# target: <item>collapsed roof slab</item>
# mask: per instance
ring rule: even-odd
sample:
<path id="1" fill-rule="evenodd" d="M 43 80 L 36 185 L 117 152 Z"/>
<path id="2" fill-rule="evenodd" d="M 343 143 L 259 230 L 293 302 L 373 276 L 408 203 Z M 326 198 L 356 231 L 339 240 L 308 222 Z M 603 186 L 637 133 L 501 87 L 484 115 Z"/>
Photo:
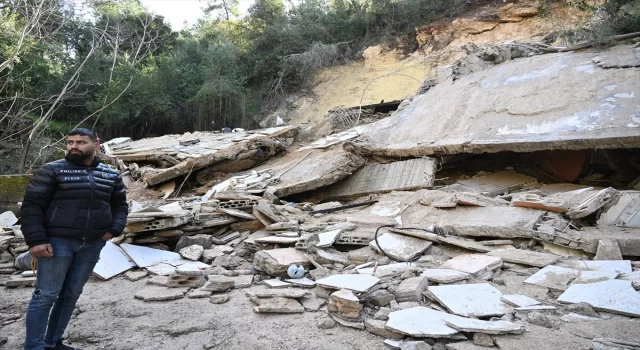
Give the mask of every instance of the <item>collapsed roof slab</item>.
<path id="1" fill-rule="evenodd" d="M 437 162 L 434 159 L 426 158 L 421 158 L 382 164 L 371 164 L 365 166 L 354 174 L 335 184 L 327 188 L 323 195 L 330 198 L 347 198 L 383 192 L 413 190 L 428 188 L 433 186 L 437 166 Z"/>
<path id="2" fill-rule="evenodd" d="M 270 156 L 284 149 L 283 145 L 273 139 L 277 137 L 282 137 L 296 130 L 292 127 L 279 127 L 248 132 L 228 133 L 197 132 L 180 135 L 167 135 L 114 145 L 111 149 L 111 155 L 121 159 L 126 162 L 147 161 L 161 161 L 174 165 L 167 169 L 159 169 L 144 177 L 144 181 L 150 186 L 162 183 L 205 167 L 230 160 L 234 160 L 234 167 L 229 170 L 238 171 L 247 169 L 256 165 L 259 160 Z M 251 158 L 256 161 L 240 162 Z"/>
<path id="3" fill-rule="evenodd" d="M 325 150 L 315 150 L 309 151 L 305 154 L 295 153 L 297 157 L 293 159 L 289 158 L 265 164 L 264 168 L 272 169 L 274 173 L 283 181 L 268 188 L 268 191 L 280 198 L 320 188 L 334 183 L 350 175 L 364 165 L 364 159 L 358 155 L 347 151 L 340 147 L 335 147 Z"/>
<path id="4" fill-rule="evenodd" d="M 531 209 L 512 207 L 459 207 L 454 210 L 442 210 L 417 204 L 408 208 L 402 215 L 402 223 L 407 227 L 428 227 L 435 226 L 441 229 L 445 234 L 473 237 L 524 238 L 531 238 L 534 224 L 539 221 L 545 212 Z"/>
<path id="5" fill-rule="evenodd" d="M 354 144 L 361 153 L 398 157 L 467 153 L 526 152 L 563 149 L 571 150 L 640 147 L 640 122 L 637 106 L 640 102 L 640 68 L 604 69 L 592 62 L 596 58 L 605 60 L 633 49 L 628 46 L 620 46 L 604 52 L 562 53 L 530 57 L 512 61 L 462 77 L 456 81 L 440 83 L 423 95 L 416 96 L 410 104 L 390 117 L 368 125 L 363 134 Z"/>

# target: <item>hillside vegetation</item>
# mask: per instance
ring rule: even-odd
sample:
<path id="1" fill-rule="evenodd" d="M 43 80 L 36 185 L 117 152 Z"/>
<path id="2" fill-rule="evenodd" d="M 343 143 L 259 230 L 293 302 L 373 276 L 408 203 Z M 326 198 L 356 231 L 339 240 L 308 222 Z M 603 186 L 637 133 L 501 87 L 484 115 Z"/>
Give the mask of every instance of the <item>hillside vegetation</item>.
<path id="1" fill-rule="evenodd" d="M 43 161 L 61 145 L 59 141 L 70 128 L 80 125 L 94 129 L 105 139 L 121 136 L 137 138 L 197 130 L 219 130 L 225 127 L 255 128 L 265 115 L 281 106 L 288 95 L 312 84 L 323 68 L 359 59 L 367 47 L 377 44 L 409 50 L 414 47 L 404 39 L 418 27 L 437 21 L 451 21 L 455 16 L 481 4 L 459 0 L 303 0 L 296 3 L 279 0 L 256 0 L 245 15 L 238 15 L 237 0 L 211 0 L 203 5 L 203 16 L 196 26 L 177 32 L 172 30 L 162 17 L 152 14 L 136 0 L 79 1 L 63 0 L 13 0 L 0 5 L 0 154 L 11 160 L 0 171 L 17 172 Z M 638 16 L 621 10 L 630 1 L 614 0 L 597 6 L 585 3 L 566 5 L 583 7 L 599 16 L 598 27 L 565 28 L 561 34 L 572 40 L 602 40 L 609 34 L 639 31 Z M 539 5 L 553 8 L 550 1 Z"/>

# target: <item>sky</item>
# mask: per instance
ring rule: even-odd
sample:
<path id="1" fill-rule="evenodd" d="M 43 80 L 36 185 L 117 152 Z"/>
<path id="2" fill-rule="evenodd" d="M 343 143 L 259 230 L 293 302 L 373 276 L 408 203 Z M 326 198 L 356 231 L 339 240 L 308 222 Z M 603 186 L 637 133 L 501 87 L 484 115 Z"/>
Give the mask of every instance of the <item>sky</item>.
<path id="1" fill-rule="evenodd" d="M 203 15 L 202 7 L 204 7 L 204 1 L 196 0 L 141 0 L 141 3 L 148 9 L 156 14 L 164 17 L 171 25 L 172 29 L 178 31 L 183 29 L 185 20 L 188 28 L 189 27 L 197 22 L 197 19 Z M 242 15 L 244 14 L 253 2 L 253 0 L 239 0 L 239 9 Z"/>

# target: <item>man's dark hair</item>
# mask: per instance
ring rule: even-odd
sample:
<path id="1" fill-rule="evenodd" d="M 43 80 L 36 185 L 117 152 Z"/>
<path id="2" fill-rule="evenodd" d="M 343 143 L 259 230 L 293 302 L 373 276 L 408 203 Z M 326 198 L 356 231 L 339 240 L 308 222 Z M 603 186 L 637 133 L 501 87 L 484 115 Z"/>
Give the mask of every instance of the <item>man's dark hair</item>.
<path id="1" fill-rule="evenodd" d="M 84 128 L 76 128 L 69 132 L 67 136 L 77 136 L 75 135 L 85 136 L 89 137 L 93 142 L 97 142 L 97 134 L 94 132 L 88 129 Z"/>

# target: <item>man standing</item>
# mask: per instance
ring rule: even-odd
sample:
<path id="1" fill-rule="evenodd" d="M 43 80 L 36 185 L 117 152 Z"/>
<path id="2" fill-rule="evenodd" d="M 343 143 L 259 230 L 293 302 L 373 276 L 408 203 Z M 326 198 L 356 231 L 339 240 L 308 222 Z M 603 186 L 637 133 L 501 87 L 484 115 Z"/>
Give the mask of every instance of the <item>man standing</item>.
<path id="1" fill-rule="evenodd" d="M 59 350 L 73 350 L 73 348 L 62 344 L 62 337 L 69 322 L 77 301 L 99 258 L 101 250 L 108 240 L 121 234 L 125 226 L 128 212 L 125 189 L 119 173 L 102 163 L 96 155 L 96 149 L 99 145 L 95 133 L 87 129 L 80 128 L 73 130 L 67 135 L 66 158 L 46 164 L 37 171 L 27 188 L 21 209 L 22 229 L 32 257 L 37 260 L 37 282 L 27 311 L 25 349 L 30 350 L 52 349 Z"/>

